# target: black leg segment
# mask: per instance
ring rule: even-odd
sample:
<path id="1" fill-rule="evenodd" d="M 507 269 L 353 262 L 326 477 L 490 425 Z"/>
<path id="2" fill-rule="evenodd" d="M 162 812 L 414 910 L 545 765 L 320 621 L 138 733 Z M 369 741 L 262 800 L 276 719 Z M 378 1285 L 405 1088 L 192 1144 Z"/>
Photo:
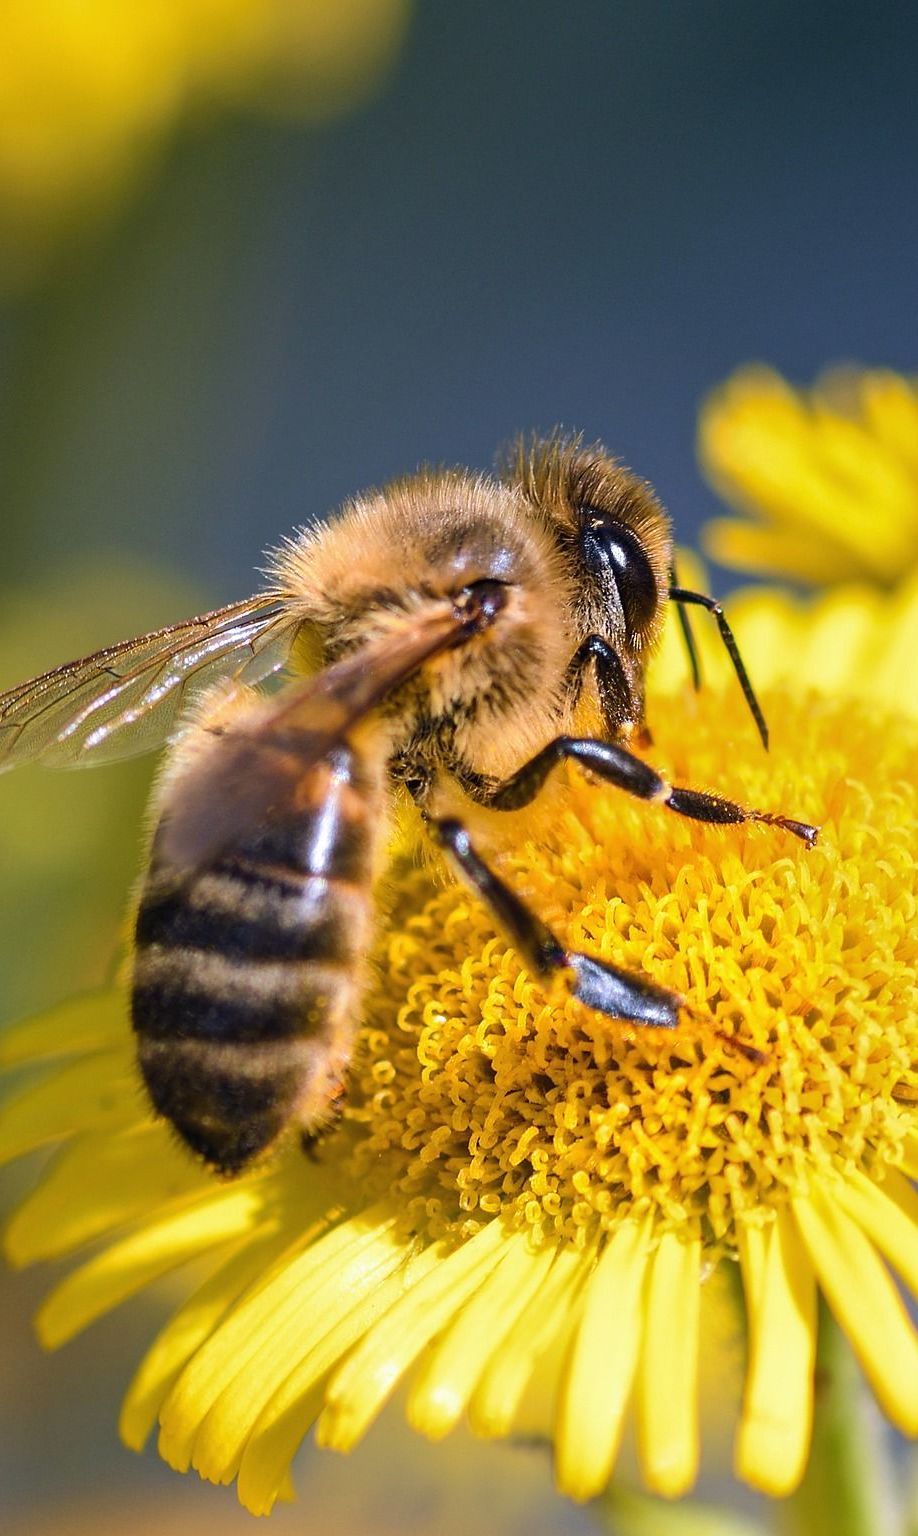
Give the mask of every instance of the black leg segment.
<path id="1" fill-rule="evenodd" d="M 680 603 L 677 608 L 679 622 L 685 648 L 688 656 L 692 677 L 693 687 L 696 692 L 701 688 L 701 673 L 699 659 L 696 644 L 689 617 L 684 606 Z M 670 584 L 669 596 L 672 600 L 675 591 L 680 589 L 676 565 L 674 560 L 670 566 L 669 576 Z"/>
<path id="2" fill-rule="evenodd" d="M 575 705 L 580 696 L 589 667 L 593 666 L 595 670 L 596 689 L 605 728 L 611 739 L 617 736 L 623 723 L 643 718 L 643 698 L 637 696 L 617 651 L 599 634 L 590 634 L 581 642 L 568 665 L 566 680 L 566 692 L 570 704 Z"/>
<path id="3" fill-rule="evenodd" d="M 711 597 L 672 585 L 669 590 L 669 599 L 677 603 L 683 624 L 683 632 L 690 636 L 682 605 L 692 604 L 701 606 L 714 615 L 721 637 L 732 663 L 747 703 L 755 721 L 764 747 L 768 748 L 768 728 L 732 632 L 720 603 Z M 697 657 L 694 659 L 693 674 L 697 673 Z M 694 653 L 694 640 L 690 639 L 691 652 Z"/>
<path id="4" fill-rule="evenodd" d="M 678 1023 L 681 998 L 643 978 L 576 951 L 567 951 L 543 921 L 494 873 L 476 851 L 464 826 L 457 819 L 431 819 L 428 824 L 435 841 L 447 852 L 458 875 L 481 896 L 532 970 L 544 977 L 560 970 L 572 976 L 571 993 L 590 1007 L 608 1016 L 652 1027 L 675 1028 Z"/>
<path id="5" fill-rule="evenodd" d="M 691 789 L 671 787 L 654 769 L 624 747 L 590 738 L 559 736 L 502 783 L 458 775 L 462 785 L 471 798 L 494 809 L 509 811 L 519 809 L 532 801 L 555 766 L 563 760 L 574 760 L 604 781 L 622 789 L 641 799 L 662 804 L 681 815 L 703 822 L 721 824 L 739 824 L 752 821 L 776 825 L 790 832 L 813 847 L 819 829 L 782 815 L 747 808 L 723 797 Z"/>

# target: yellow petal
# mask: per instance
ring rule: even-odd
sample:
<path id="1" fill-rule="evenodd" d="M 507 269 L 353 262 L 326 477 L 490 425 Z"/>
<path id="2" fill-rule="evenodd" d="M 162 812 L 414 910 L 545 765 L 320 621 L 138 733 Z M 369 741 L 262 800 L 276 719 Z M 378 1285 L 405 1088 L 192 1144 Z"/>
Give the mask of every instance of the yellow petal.
<path id="1" fill-rule="evenodd" d="M 858 586 L 844 586 L 830 593 L 817 605 L 811 605 L 807 614 L 807 622 L 800 637 L 801 643 L 794 656 L 786 658 L 789 667 L 796 667 L 798 675 L 819 680 L 820 691 L 842 693 L 853 675 L 857 674 L 870 647 L 882 610 L 883 599 L 878 594 Z"/>
<path id="2" fill-rule="evenodd" d="M 72 999 L 57 1007 L 4 1028 L 0 1035 L 0 1069 L 76 1053 L 113 1047 L 131 1039 L 122 994 L 108 990 Z"/>
<path id="3" fill-rule="evenodd" d="M 729 604 L 730 622 L 741 636 L 741 645 L 744 656 L 755 656 L 756 685 L 762 689 L 778 685 L 787 674 L 788 655 L 793 654 L 798 643 L 803 642 L 806 623 L 803 611 L 791 604 L 786 594 L 775 589 L 761 588 L 746 588 L 732 595 Z M 706 672 L 713 683 L 720 682 L 726 687 L 731 681 L 728 672 L 729 661 L 722 647 L 713 664 L 716 670 Z"/>
<path id="4" fill-rule="evenodd" d="M 861 560 L 841 543 L 827 539 L 822 533 L 811 532 L 805 528 L 765 527 L 726 518 L 709 521 L 703 530 L 703 548 L 711 558 L 728 567 L 748 572 L 758 570 L 776 577 L 790 577 L 799 581 L 820 585 L 854 580 L 864 572 Z"/>
<path id="5" fill-rule="evenodd" d="M 862 375 L 860 397 L 864 418 L 870 433 L 915 472 L 918 468 L 918 395 L 913 384 L 901 376 L 887 370 L 871 370 Z M 918 506 L 913 506 L 911 520 L 914 525 L 918 525 Z"/>
<path id="6" fill-rule="evenodd" d="M 249 1232 L 261 1212 L 262 1198 L 258 1187 L 234 1187 L 230 1189 L 219 1188 L 208 1200 L 156 1221 L 109 1248 L 66 1277 L 49 1295 L 35 1319 L 39 1338 L 46 1347 L 56 1347 L 94 1320 L 161 1276 L 199 1254 L 215 1248 Z"/>
<path id="7" fill-rule="evenodd" d="M 765 1277 L 770 1234 L 770 1230 L 760 1226 L 743 1223 L 738 1225 L 738 1242 L 744 1293 L 747 1310 L 747 1325 L 750 1347 L 754 1346 L 755 1331 L 759 1323 L 761 1302 Z"/>
<path id="8" fill-rule="evenodd" d="M 6 1162 L 46 1144 L 85 1129 L 104 1130 L 123 1124 L 134 1123 L 138 1117 L 136 1077 L 127 1052 L 123 1046 L 110 1050 L 96 1052 L 52 1073 L 39 1082 L 31 1082 L 23 1089 L 8 1097 L 0 1108 L 0 1162 Z"/>
<path id="9" fill-rule="evenodd" d="M 907 1180 L 893 1173 L 879 1186 L 862 1173 L 856 1172 L 847 1178 L 838 1190 L 838 1198 L 842 1206 L 902 1277 L 913 1292 L 918 1295 L 918 1194 Z"/>
<path id="10" fill-rule="evenodd" d="M 586 1288 L 582 1318 L 571 1349 L 562 1383 L 555 1433 L 556 1449 L 555 1479 L 559 1490 L 580 1501 L 594 1497 L 603 1489 L 611 1476 L 636 1367 L 643 1323 L 642 1287 L 649 1259 L 650 1222 L 629 1219 L 622 1222 L 604 1248 Z"/>
<path id="11" fill-rule="evenodd" d="M 645 1300 L 644 1329 L 637 1380 L 637 1423 L 639 1456 L 645 1482 L 652 1491 L 672 1499 L 691 1488 L 697 1475 L 699 1448 L 698 1403 L 698 1370 L 701 1240 L 684 1241 L 672 1233 L 664 1233 L 652 1261 Z"/>
<path id="12" fill-rule="evenodd" d="M 848 1338 L 887 1416 L 906 1433 L 918 1434 L 918 1340 L 894 1282 L 862 1229 L 840 1206 L 838 1202 L 818 1192 L 808 1200 L 800 1198 L 793 1200 L 794 1214 L 816 1270 L 819 1281 L 836 1318 Z"/>
<path id="13" fill-rule="evenodd" d="M 309 1302 L 317 1290 L 337 1276 L 342 1265 L 356 1266 L 357 1273 L 366 1254 L 372 1267 L 377 1246 L 394 1227 L 397 1217 L 391 1205 L 383 1203 L 343 1222 L 312 1242 L 309 1219 L 304 1219 L 302 1232 L 190 1361 L 164 1403 L 161 1414 L 160 1454 L 177 1470 L 187 1471 L 193 1461 L 197 1432 L 222 1394 L 238 1380 L 245 1379 L 247 1393 L 259 1397 L 262 1380 L 275 1368 L 268 1353 L 276 1339 L 286 1346 L 287 1329 L 310 1328 Z M 288 1352 L 287 1366 L 294 1364 Z"/>
<path id="14" fill-rule="evenodd" d="M 324 1398 L 324 1385 L 328 1372 L 360 1338 L 369 1332 L 391 1307 L 441 1261 L 433 1245 L 412 1255 L 403 1266 L 388 1275 L 318 1340 L 265 1404 L 243 1451 L 238 1475 L 238 1491 L 241 1502 L 254 1514 L 268 1514 L 282 1489 L 285 1473 L 304 1436 L 319 1414 Z"/>
<path id="15" fill-rule="evenodd" d="M 215 1482 L 230 1482 L 236 1475 L 246 1441 L 264 1407 L 270 1403 L 305 1350 L 310 1355 L 315 1344 L 334 1334 L 341 1321 L 349 1319 L 367 1297 L 380 1290 L 386 1280 L 404 1265 L 413 1245 L 389 1228 L 362 1235 L 362 1241 L 339 1255 L 331 1270 L 326 1265 L 293 1295 L 295 1310 L 277 1309 L 268 1328 L 260 1330 L 257 1360 L 227 1378 L 225 1386 L 199 1426 L 194 1441 L 192 1464 L 203 1477 Z M 330 1365 L 352 1340 L 345 1338 Z M 404 1276 L 398 1275 L 399 1289 L 404 1289 Z"/>
<path id="16" fill-rule="evenodd" d="M 377 1415 L 418 1353 L 449 1321 L 476 1290 L 501 1257 L 507 1238 L 502 1222 L 494 1219 L 458 1248 L 439 1245 L 442 1261 L 394 1306 L 354 1350 L 328 1384 L 326 1406 L 316 1428 L 318 1442 L 339 1450 L 350 1450 Z"/>
<path id="17" fill-rule="evenodd" d="M 414 1382 L 406 1406 L 408 1421 L 431 1439 L 440 1439 L 456 1425 L 488 1360 L 499 1350 L 503 1339 L 545 1279 L 555 1253 L 548 1245 L 534 1254 L 526 1232 L 509 1237 L 507 1249 L 496 1271 L 492 1272 L 433 1349 Z"/>
<path id="18" fill-rule="evenodd" d="M 575 1305 L 579 1290 L 592 1269 L 593 1259 L 572 1247 L 566 1245 L 555 1251 L 542 1287 L 531 1298 L 528 1305 L 487 1365 L 469 1403 L 469 1419 L 475 1433 L 485 1437 L 498 1437 L 508 1434 L 517 1419 L 522 1399 L 540 1359 L 550 1347 Z"/>
<path id="19" fill-rule="evenodd" d="M 872 374 L 835 374 L 807 395 L 795 395 L 779 378 L 759 368 L 742 371 L 707 400 L 699 421 L 699 449 L 710 479 L 727 499 L 755 516 L 770 521 L 776 534 L 800 538 L 802 559 L 796 567 L 788 560 L 782 564 L 790 573 L 823 582 L 836 579 L 835 556 L 846 550 L 852 563 L 867 574 L 892 583 L 914 562 L 916 515 L 914 448 L 902 449 L 910 427 L 913 433 L 914 405 Z M 812 561 L 823 547 L 828 568 L 821 572 L 809 563 L 803 546 L 809 535 Z M 776 565 L 763 538 L 759 560 L 750 546 L 753 563 Z M 742 538 L 742 525 L 720 525 L 731 528 Z"/>
<path id="20" fill-rule="evenodd" d="M 13 1265 L 56 1257 L 137 1217 L 158 1210 L 183 1197 L 198 1197 L 213 1191 L 213 1182 L 200 1166 L 168 1138 L 164 1126 L 144 1125 L 104 1137 L 89 1133 L 67 1146 L 44 1171 L 42 1181 L 12 1215 L 6 1234 L 7 1253 Z"/>
<path id="21" fill-rule="evenodd" d="M 750 1358 L 735 1452 L 736 1475 L 773 1497 L 786 1495 L 797 1485 L 805 1467 L 811 1437 L 816 1339 L 817 1297 L 813 1268 L 789 1211 L 777 1211 L 775 1223 L 765 1231 L 741 1228 L 741 1262 L 749 1323 Z"/>
<path id="22" fill-rule="evenodd" d="M 220 1265 L 160 1332 L 139 1366 L 123 1402 L 119 1422 L 120 1436 L 129 1448 L 140 1451 L 153 1427 L 165 1397 L 184 1366 L 236 1300 L 274 1258 L 279 1247 L 287 1245 L 290 1236 L 271 1227 L 267 1232 L 252 1231 L 226 1262 Z"/>
<path id="23" fill-rule="evenodd" d="M 918 650 L 918 570 L 910 579 L 902 582 L 894 599 L 888 600 L 888 606 L 877 621 L 869 685 L 878 702 L 895 712 L 918 713 L 918 677 L 913 662 Z"/>

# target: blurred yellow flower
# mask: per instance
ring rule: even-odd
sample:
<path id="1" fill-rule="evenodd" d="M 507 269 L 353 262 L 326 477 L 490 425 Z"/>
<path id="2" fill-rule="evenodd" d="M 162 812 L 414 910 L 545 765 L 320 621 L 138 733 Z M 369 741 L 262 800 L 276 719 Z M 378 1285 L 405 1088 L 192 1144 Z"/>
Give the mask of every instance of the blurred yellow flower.
<path id="1" fill-rule="evenodd" d="M 717 519 L 706 527 L 706 548 L 716 560 L 733 567 L 765 570 L 818 586 L 860 580 L 891 587 L 918 565 L 918 384 L 889 371 L 838 370 L 825 375 L 810 392 L 796 391 L 768 368 L 742 368 L 706 401 L 699 421 L 699 449 L 702 465 L 716 490 L 751 520 Z"/>
<path id="2" fill-rule="evenodd" d="M 716 788 L 822 823 L 820 845 L 807 852 L 772 829 L 703 827 L 589 784 L 572 769 L 549 824 L 501 860 L 502 871 L 567 942 L 648 973 L 685 995 L 691 1007 L 676 1034 L 613 1025 L 530 976 L 473 899 L 406 861 L 397 870 L 344 1120 L 311 1162 L 294 1145 L 233 1183 L 219 1182 L 196 1165 L 141 1105 L 122 998 L 87 999 L 7 1031 L 0 1041 L 5 1066 L 45 1061 L 44 1075 L 12 1095 L 0 1120 L 0 1156 L 63 1143 L 8 1227 L 7 1250 L 17 1264 L 98 1248 L 51 1293 L 37 1320 L 49 1347 L 192 1258 L 205 1265 L 198 1287 L 153 1342 L 123 1404 L 122 1437 L 139 1449 L 158 1420 L 160 1452 L 174 1467 L 237 1486 L 246 1507 L 264 1513 L 287 1491 L 291 1458 L 312 1424 L 322 1445 L 349 1450 L 405 1379 L 409 1421 L 436 1438 L 466 1416 L 481 1435 L 544 1432 L 554 1441 L 558 1487 L 579 1499 L 597 1494 L 610 1478 L 630 1405 L 643 1477 L 652 1490 L 674 1497 L 693 1486 L 699 1459 L 697 1387 L 704 1274 L 738 1261 L 747 1303 L 750 1354 L 735 1459 L 741 1477 L 775 1495 L 792 1490 L 806 1465 L 813 1407 L 817 1292 L 824 1294 L 888 1417 L 906 1433 L 918 1434 L 918 1339 L 890 1269 L 918 1292 L 918 1123 L 914 724 L 861 702 L 859 678 L 817 703 L 786 607 L 774 602 L 766 642 L 791 656 L 794 674 L 764 693 L 774 748 L 762 754 L 737 687 L 677 698 L 665 655 L 655 687 L 654 756 L 674 780 Z M 738 615 L 737 634 L 754 676 L 766 662 L 759 627 Z"/>
<path id="3" fill-rule="evenodd" d="M 756 688 L 767 689 L 805 687 L 826 698 L 852 697 L 896 714 L 918 718 L 918 695 L 914 659 L 918 652 L 918 569 L 892 593 L 862 583 L 842 584 L 817 597 L 803 598 L 773 587 L 749 586 L 732 593 L 728 602 L 730 623 L 742 637 L 743 653 L 754 657 Z M 669 625 L 660 651 L 650 666 L 655 687 L 668 690 L 678 687 L 686 672 L 685 654 L 677 628 Z M 694 629 L 704 677 L 715 687 L 728 687 L 733 679 L 732 667 L 714 629 L 695 623 Z M 709 590 L 706 576 L 696 564 L 688 569 L 697 590 Z M 690 697 L 682 706 L 690 715 L 694 705 Z"/>
<path id="4" fill-rule="evenodd" d="M 149 158 L 168 128 L 185 112 L 233 103 L 315 117 L 350 105 L 372 85 L 391 60 L 404 32 L 411 0 L 40 0 L 0 0 L 0 225 L 7 276 L 27 276 L 50 244 L 78 215 L 103 210 Z"/>

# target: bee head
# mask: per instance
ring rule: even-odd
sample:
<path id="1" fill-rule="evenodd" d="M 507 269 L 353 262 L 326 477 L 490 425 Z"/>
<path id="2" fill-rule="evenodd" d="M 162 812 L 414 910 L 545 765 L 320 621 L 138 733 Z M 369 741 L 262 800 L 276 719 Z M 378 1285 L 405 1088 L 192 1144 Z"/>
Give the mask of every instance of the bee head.
<path id="1" fill-rule="evenodd" d="M 662 630 L 669 588 L 672 542 L 669 519 L 650 486 L 621 465 L 600 444 L 585 446 L 579 437 L 553 436 L 518 440 L 503 459 L 504 481 L 519 488 L 562 552 L 574 593 L 574 623 L 580 641 L 597 635 L 607 643 L 617 658 L 617 676 L 607 683 L 603 706 L 609 731 L 626 735 L 642 727 L 644 674 L 648 657 Z"/>
<path id="2" fill-rule="evenodd" d="M 546 439 L 520 439 L 513 445 L 503 464 L 504 479 L 519 487 L 560 544 L 573 571 L 582 611 L 592 631 L 620 647 L 636 653 L 652 647 L 661 632 L 668 592 L 672 542 L 669 519 L 650 485 L 631 473 L 599 445 L 584 446 L 579 438 L 556 434 Z"/>

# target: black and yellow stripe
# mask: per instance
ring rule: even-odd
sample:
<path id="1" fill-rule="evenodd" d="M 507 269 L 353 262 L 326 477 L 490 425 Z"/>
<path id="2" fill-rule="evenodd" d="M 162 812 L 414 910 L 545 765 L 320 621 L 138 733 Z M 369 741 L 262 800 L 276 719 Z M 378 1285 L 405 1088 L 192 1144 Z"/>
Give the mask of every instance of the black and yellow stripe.
<path id="1" fill-rule="evenodd" d="M 224 849 L 215 864 L 179 878 L 157 860 L 157 843 L 136 919 L 132 1009 L 141 1069 L 154 1105 L 194 1150 L 224 1173 L 234 1173 L 272 1143 L 292 1119 L 311 1132 L 322 1123 L 340 1092 L 356 1028 L 362 959 L 367 947 L 376 820 L 374 785 L 358 771 L 341 773 L 340 752 L 333 775 L 320 763 L 299 788 L 297 807 L 287 807 L 236 848 Z"/>

